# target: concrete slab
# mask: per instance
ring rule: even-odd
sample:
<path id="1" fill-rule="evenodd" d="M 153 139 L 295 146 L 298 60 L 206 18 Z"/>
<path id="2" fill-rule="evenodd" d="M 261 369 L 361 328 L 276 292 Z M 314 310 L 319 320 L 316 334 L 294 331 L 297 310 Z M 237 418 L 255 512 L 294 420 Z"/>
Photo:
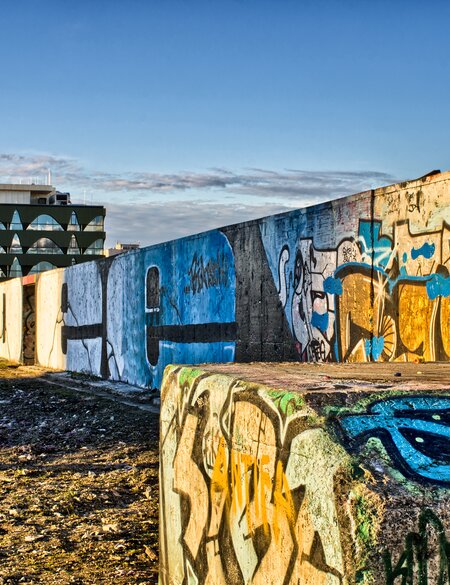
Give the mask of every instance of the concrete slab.
<path id="1" fill-rule="evenodd" d="M 317 386 L 324 387 L 334 387 L 345 379 L 347 387 L 385 383 L 400 388 L 404 386 L 410 387 L 433 384 L 433 386 L 445 385 L 450 387 L 450 363 L 413 363 L 409 362 L 399 363 L 382 362 L 378 363 L 281 363 L 259 362 L 260 363 L 228 364 L 208 364 L 196 366 L 209 372 L 221 373 L 253 382 L 263 383 L 270 386 L 281 387 L 285 389 L 300 391 L 311 390 Z"/>
<path id="2" fill-rule="evenodd" d="M 161 534 L 160 580 L 162 584 L 209 583 L 216 585 L 376 585 L 433 584 L 450 582 L 450 367 L 443 364 L 379 364 L 331 365 L 257 363 L 166 368 L 161 394 L 160 478 Z"/>

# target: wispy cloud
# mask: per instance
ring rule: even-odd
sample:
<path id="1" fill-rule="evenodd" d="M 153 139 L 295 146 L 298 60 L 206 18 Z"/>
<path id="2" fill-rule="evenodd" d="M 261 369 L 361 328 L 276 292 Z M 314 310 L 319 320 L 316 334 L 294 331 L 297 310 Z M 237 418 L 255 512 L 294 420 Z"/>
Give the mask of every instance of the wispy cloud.
<path id="1" fill-rule="evenodd" d="M 64 179 L 70 177 L 77 181 L 86 173 L 80 164 L 74 159 L 67 157 L 44 154 L 29 154 L 7 153 L 0 153 L 0 175 L 2 182 L 25 180 L 45 181 L 49 170 L 54 171 L 55 175 Z"/>
<path id="2" fill-rule="evenodd" d="M 104 201 L 107 208 L 107 229 L 109 242 L 137 240 L 146 245 L 237 222 L 277 213 L 358 192 L 371 188 L 395 182 L 395 178 L 388 174 L 374 171 L 308 171 L 295 169 L 273 170 L 254 168 L 246 169 L 239 172 L 223 168 L 215 168 L 200 172 L 183 171 L 167 174 L 144 171 L 140 172 L 108 172 L 91 169 L 80 161 L 70 157 L 47 154 L 36 154 L 0 153 L 0 182 L 16 182 L 33 178 L 35 182 L 46 180 L 48 171 L 52 171 L 52 183 L 61 189 L 79 193 L 82 189 L 95 194 L 95 201 Z M 122 202 L 126 193 L 126 204 Z"/>
<path id="3" fill-rule="evenodd" d="M 373 171 L 314 171 L 288 169 L 277 171 L 255 168 L 237 172 L 222 168 L 211 169 L 204 172 L 195 172 L 183 171 L 167 174 L 151 172 L 130 172 L 114 173 L 88 169 L 77 160 L 66 157 L 45 154 L 29 155 L 7 153 L 0 155 L 0 175 L 3 180 L 34 177 L 44 179 L 50 168 L 55 184 L 63 185 L 67 188 L 92 190 L 98 192 L 127 192 L 137 195 L 145 195 L 197 191 L 210 191 L 219 190 L 235 194 L 267 198 L 281 197 L 290 199 L 322 197 L 333 198 L 389 183 L 395 179 L 389 174 Z"/>
<path id="4" fill-rule="evenodd" d="M 108 236 L 108 245 L 112 246 L 117 242 L 139 242 L 143 245 L 149 245 L 236 223 L 291 210 L 290 206 L 273 204 L 247 205 L 230 204 L 226 205 L 219 205 L 209 201 L 175 201 L 171 205 L 155 202 L 133 204 L 129 205 L 107 203 L 107 209 L 106 228 Z"/>

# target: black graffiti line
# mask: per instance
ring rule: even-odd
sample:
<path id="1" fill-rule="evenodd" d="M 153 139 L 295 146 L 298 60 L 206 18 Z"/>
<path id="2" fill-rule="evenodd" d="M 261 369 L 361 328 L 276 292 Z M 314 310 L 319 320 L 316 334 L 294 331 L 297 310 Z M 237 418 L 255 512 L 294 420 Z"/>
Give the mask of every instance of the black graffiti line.
<path id="1" fill-rule="evenodd" d="M 55 348 L 55 341 L 57 326 L 62 323 L 65 324 L 62 310 L 60 309 L 59 308 L 58 313 L 54 326 L 53 332 L 52 343 L 48 359 L 48 362 L 50 362 L 50 359 L 53 352 Z M 61 318 L 60 316 L 61 313 Z"/>
<path id="2" fill-rule="evenodd" d="M 167 296 L 170 304 L 176 312 L 178 320 L 180 325 L 182 324 L 182 321 L 180 313 L 178 308 L 175 302 L 169 294 Z"/>
<path id="3" fill-rule="evenodd" d="M 70 304 L 71 303 L 67 303 L 67 313 L 70 311 L 71 314 L 76 323 L 75 327 L 71 326 L 63 325 L 61 329 L 61 334 L 62 342 L 65 343 L 66 351 L 62 353 L 67 353 L 67 338 L 64 334 L 64 329 L 78 329 L 79 327 L 78 319 Z M 84 338 L 80 338 L 82 345 L 85 350 L 87 357 L 89 365 L 89 370 L 93 372 L 91 361 L 89 348 L 86 343 Z"/>
<path id="4" fill-rule="evenodd" d="M 102 323 L 95 323 L 97 324 L 79 325 L 75 327 L 65 325 L 62 327 L 63 335 L 69 340 L 78 340 L 98 338 L 102 335 Z"/>
<path id="5" fill-rule="evenodd" d="M 237 334 L 237 322 L 215 323 L 210 323 L 179 325 L 163 325 L 157 326 L 147 325 L 147 337 L 150 339 L 156 339 L 160 341 L 166 341 L 182 343 L 208 343 L 224 341 L 235 341 Z"/>
<path id="6" fill-rule="evenodd" d="M 114 348 L 111 342 L 107 339 L 107 346 L 108 344 L 110 348 L 110 352 L 108 356 L 107 355 L 108 362 L 109 364 L 109 360 L 112 359 L 113 359 L 119 379 L 120 379 L 120 372 L 115 353 Z"/>
<path id="7" fill-rule="evenodd" d="M 432 581 L 437 585 L 448 585 L 450 581 L 450 544 L 447 538 L 443 524 L 431 510 L 427 509 L 419 515 L 419 529 L 417 533 L 413 532 L 408 533 L 405 539 L 405 548 L 394 567 L 392 565 L 392 555 L 388 550 L 382 555 L 385 567 L 386 585 L 395 585 L 397 578 L 401 577 L 401 585 L 414 585 L 416 573 L 418 580 L 416 585 L 429 585 L 428 564 L 430 560 L 428 552 L 428 527 L 433 527 L 438 534 L 439 570 L 438 579 Z"/>

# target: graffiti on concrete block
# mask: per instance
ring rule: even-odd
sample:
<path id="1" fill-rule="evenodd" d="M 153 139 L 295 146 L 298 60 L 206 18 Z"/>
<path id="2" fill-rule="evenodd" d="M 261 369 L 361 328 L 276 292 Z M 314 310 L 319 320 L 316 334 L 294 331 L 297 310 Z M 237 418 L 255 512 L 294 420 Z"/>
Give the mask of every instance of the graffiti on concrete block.
<path id="1" fill-rule="evenodd" d="M 446 536 L 444 525 L 435 513 L 429 509 L 425 509 L 420 513 L 417 532 L 411 532 L 406 535 L 404 545 L 404 550 L 393 559 L 393 554 L 387 550 L 383 556 L 385 571 L 385 585 L 448 585 L 450 581 L 450 543 Z"/>
<path id="2" fill-rule="evenodd" d="M 110 359 L 114 357 L 111 345 L 108 341 L 107 330 L 108 308 L 107 302 L 108 286 L 108 274 L 111 266 L 111 262 L 93 265 L 90 274 L 85 274 L 84 278 L 93 280 L 88 285 L 94 289 L 96 295 L 86 298 L 80 293 L 84 288 L 77 283 L 76 274 L 69 273 L 68 282 L 63 283 L 61 289 L 61 350 L 64 355 L 69 354 L 69 368 L 72 361 L 77 361 L 81 350 L 84 357 L 83 362 L 87 362 L 88 366 L 87 370 L 106 379 L 110 376 Z M 98 349 L 94 350 L 92 342 L 97 342 Z M 69 346 L 74 342 L 77 342 L 70 351 Z M 97 317 L 97 321 L 91 322 Z M 81 266 L 80 271 L 85 267 Z"/>
<path id="3" fill-rule="evenodd" d="M 227 238 L 217 230 L 196 238 L 175 241 L 160 247 L 149 248 L 145 253 L 144 262 L 146 266 L 144 315 L 146 368 L 146 376 L 154 388 L 159 386 L 164 368 L 169 363 L 196 363 L 210 361 L 233 361 L 237 332 L 235 313 L 235 279 L 233 254 Z"/>
<path id="4" fill-rule="evenodd" d="M 310 412 L 299 395 L 287 394 L 285 401 L 278 391 L 250 389 L 209 376 L 198 375 L 188 380 L 189 372 L 174 369 L 172 376 L 179 376 L 181 394 L 176 394 L 175 385 L 166 390 L 162 415 L 162 523 L 165 527 L 162 545 L 163 564 L 168 567 L 178 562 L 176 571 L 181 571 L 180 584 L 190 574 L 192 582 L 222 584 L 311 583 L 336 585 L 343 582 L 344 568 L 337 513 L 334 501 L 333 473 L 347 458 L 344 451 L 332 443 L 321 429 L 305 429 L 305 421 Z M 323 449 L 327 456 L 322 459 L 315 456 L 314 465 L 303 465 L 304 460 Z M 182 537 L 174 541 L 168 533 L 178 530 Z M 168 415 L 174 404 L 180 408 Z M 174 518 L 179 518 L 179 526 L 173 526 Z M 217 384 L 213 392 L 209 391 L 212 383 Z"/>
<path id="5" fill-rule="evenodd" d="M 164 311 L 161 306 L 164 296 L 167 292 L 166 288 L 160 286 L 160 272 L 158 267 L 152 266 L 147 270 L 146 285 L 146 336 L 147 358 L 150 365 L 156 367 L 160 358 L 160 344 L 169 343 L 181 343 L 186 344 L 201 343 L 205 344 L 231 342 L 236 341 L 236 322 L 179 323 L 171 324 L 164 323 Z M 208 280 L 205 288 L 219 284 L 219 281 Z M 194 294 L 200 292 L 203 288 L 203 284 L 191 290 Z M 171 298 L 172 307 L 175 301 Z"/>
<path id="6" fill-rule="evenodd" d="M 301 240 L 297 248 L 295 257 L 292 304 L 292 321 L 294 334 L 297 341 L 298 351 L 303 361 L 325 361 L 330 359 L 331 345 L 335 327 L 335 306 L 334 299 L 335 285 L 340 291 L 340 283 L 334 281 L 333 274 L 336 267 L 336 252 L 315 250 L 311 240 Z"/>
<path id="7" fill-rule="evenodd" d="M 450 584 L 450 565 L 448 489 L 450 476 L 450 396 L 438 392 L 421 395 L 386 396 L 386 391 L 363 412 L 339 415 L 342 433 L 330 433 L 326 416 L 318 417 L 311 405 L 326 412 L 336 399 L 342 404 L 343 396 L 314 391 L 301 394 L 267 387 L 200 370 L 173 366 L 167 370 L 162 391 L 161 430 L 161 584 L 194 582 L 199 585 L 314 584 L 384 583 L 388 585 L 413 585 Z M 396 468 L 381 466 L 378 457 L 390 458 Z M 360 448 L 373 436 L 382 441 L 373 441 L 369 449 Z M 372 394 L 363 389 L 363 405 Z"/>
<path id="8" fill-rule="evenodd" d="M 418 481 L 427 481 L 450 486 L 450 396 L 402 396 L 379 401 L 372 404 L 367 413 L 341 417 L 340 423 L 350 441 L 355 441 L 360 444 L 372 436 L 379 437 L 387 449 L 395 465 L 406 475 Z"/>

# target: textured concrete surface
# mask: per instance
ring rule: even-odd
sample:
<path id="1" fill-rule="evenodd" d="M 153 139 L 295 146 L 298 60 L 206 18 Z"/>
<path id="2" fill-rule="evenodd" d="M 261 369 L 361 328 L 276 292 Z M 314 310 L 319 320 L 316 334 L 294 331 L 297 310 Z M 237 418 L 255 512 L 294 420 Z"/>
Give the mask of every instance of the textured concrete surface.
<path id="1" fill-rule="evenodd" d="M 169 366 L 166 370 L 162 388 L 160 453 L 160 579 L 162 584 L 293 585 L 343 584 L 388 585 L 442 585 L 450 583 L 450 367 L 445 364 L 304 365 L 300 364 L 224 364 L 192 367 Z"/>
<path id="2" fill-rule="evenodd" d="M 345 380 L 347 389 L 351 389 L 352 385 L 357 388 L 363 385 L 369 386 L 378 383 L 385 383 L 394 386 L 399 389 L 405 387 L 412 388 L 416 385 L 432 386 L 450 385 L 450 363 L 409 363 L 405 362 L 357 363 L 290 363 L 253 362 L 245 364 L 204 364 L 197 366 L 206 371 L 214 373 L 222 373 L 252 382 L 256 382 L 285 389 L 300 391 L 313 390 L 316 386 L 320 389 L 328 387 L 342 387 L 341 380 Z"/>

